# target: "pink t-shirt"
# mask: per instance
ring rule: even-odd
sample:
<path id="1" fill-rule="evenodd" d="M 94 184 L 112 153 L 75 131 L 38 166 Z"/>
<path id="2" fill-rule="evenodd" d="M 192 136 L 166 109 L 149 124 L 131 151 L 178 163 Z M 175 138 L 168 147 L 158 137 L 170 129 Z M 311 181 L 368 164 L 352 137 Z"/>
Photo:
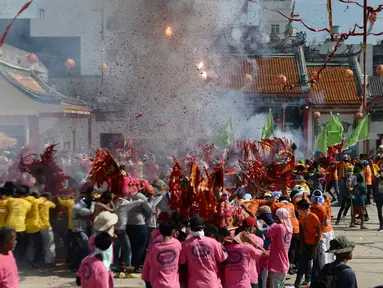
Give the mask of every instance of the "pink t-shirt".
<path id="1" fill-rule="evenodd" d="M 81 288 L 114 288 L 113 278 L 100 259 L 96 257 L 87 256 L 81 263 L 80 267 L 76 275 L 81 278 Z"/>
<path id="2" fill-rule="evenodd" d="M 259 261 L 262 255 L 262 251 L 248 244 L 230 244 L 226 246 L 229 257 L 228 262 L 225 267 L 225 283 L 227 288 L 246 288 L 251 287 L 251 284 L 257 284 L 255 283 L 251 283 L 250 278 L 250 260 L 255 259 Z"/>
<path id="3" fill-rule="evenodd" d="M 249 272 L 250 274 L 250 278 L 251 284 L 258 284 L 258 274 L 261 272 L 260 261 L 262 258 L 261 259 L 257 258 L 258 259 L 252 258 L 250 260 L 250 268 Z M 252 237 L 255 242 L 256 243 L 261 246 L 263 247 L 264 243 L 264 240 L 261 238 L 253 234 L 251 234 Z"/>
<path id="4" fill-rule="evenodd" d="M 209 288 L 219 288 L 221 285 L 218 277 L 219 273 L 218 264 L 224 262 L 227 258 L 227 253 L 223 249 L 222 245 L 213 238 L 205 237 L 201 238 L 197 237 L 192 237 L 184 241 L 182 245 L 182 251 L 180 257 L 180 264 L 188 263 L 188 287 Z"/>
<path id="5" fill-rule="evenodd" d="M 149 246 L 151 242 L 159 236 L 161 236 L 161 234 L 159 228 L 157 228 L 153 230 L 150 236 L 150 239 Z"/>
<path id="6" fill-rule="evenodd" d="M 0 287 L 3 288 L 18 288 L 19 286 L 18 270 L 16 262 L 14 257 L 12 251 L 9 251 L 8 255 L 6 255 L 0 254 Z"/>
<path id="7" fill-rule="evenodd" d="M 284 274 L 288 272 L 289 268 L 289 264 L 288 253 L 292 237 L 292 233 L 287 231 L 286 225 L 282 224 L 272 224 L 266 231 L 265 236 L 269 238 L 272 242 L 268 264 L 268 271 Z"/>
<path id="8" fill-rule="evenodd" d="M 179 275 L 179 260 L 182 248 L 181 243 L 177 239 L 173 238 L 167 243 L 159 243 L 152 245 L 147 256 L 149 258 L 150 274 L 150 282 L 153 288 L 180 288 Z"/>
<path id="9" fill-rule="evenodd" d="M 143 269 L 141 278 L 142 280 L 150 282 L 150 268 L 149 257 L 145 257 Z M 163 239 L 163 237 L 160 233 L 156 238 L 152 238 L 148 245 L 147 251 L 147 255 L 149 254 L 151 249 L 153 245 L 160 243 L 162 243 Z"/>

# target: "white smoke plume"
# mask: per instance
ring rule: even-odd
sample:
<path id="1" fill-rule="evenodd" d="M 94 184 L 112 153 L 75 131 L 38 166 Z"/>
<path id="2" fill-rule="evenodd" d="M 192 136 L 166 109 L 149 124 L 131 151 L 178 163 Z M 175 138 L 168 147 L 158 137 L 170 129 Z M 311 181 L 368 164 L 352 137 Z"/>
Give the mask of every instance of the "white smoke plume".
<path id="1" fill-rule="evenodd" d="M 215 81 L 205 81 L 201 75 L 204 71 L 215 78 L 215 71 L 219 71 L 221 43 L 219 39 L 228 34 L 245 16 L 241 14 L 242 0 L 150 0 L 131 1 L 115 0 L 109 5 L 108 14 L 118 20 L 118 29 L 109 33 L 109 39 L 106 45 L 117 50 L 118 58 L 106 77 L 104 95 L 111 106 L 122 113 L 123 121 L 116 121 L 115 125 L 127 136 L 152 142 L 151 147 L 158 149 L 162 146 L 170 148 L 174 143 L 191 149 L 199 138 L 207 139 L 214 133 L 218 132 L 231 117 L 237 138 L 259 139 L 265 120 L 265 114 L 257 114 L 257 107 L 248 103 L 241 91 L 221 92 Z M 282 135 L 295 141 L 299 147 L 302 142 L 295 130 Z M 241 45 L 240 35 L 231 35 L 231 41 Z M 199 63 L 203 63 L 203 68 L 198 70 Z M 255 62 L 254 70 L 256 74 L 257 67 Z"/>

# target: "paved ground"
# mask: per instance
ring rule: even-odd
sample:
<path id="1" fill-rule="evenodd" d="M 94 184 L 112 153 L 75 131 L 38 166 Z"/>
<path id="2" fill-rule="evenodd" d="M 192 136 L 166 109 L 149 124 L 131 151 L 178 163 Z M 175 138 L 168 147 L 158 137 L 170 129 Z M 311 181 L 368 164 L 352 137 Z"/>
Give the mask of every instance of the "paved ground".
<path id="1" fill-rule="evenodd" d="M 369 210 L 371 220 L 365 224 L 369 230 L 348 229 L 349 221 L 349 217 L 338 226 L 334 226 L 336 235 L 344 235 L 357 243 L 356 249 L 354 251 L 354 259 L 348 263 L 356 272 L 358 280 L 358 284 L 359 288 L 370 288 L 383 284 L 383 232 L 375 232 L 378 225 L 376 207 L 370 207 Z M 20 276 L 21 280 L 21 288 L 40 288 L 44 287 L 59 288 L 63 288 L 76 287 L 74 281 L 74 275 L 69 273 L 64 270 L 60 271 L 57 267 L 55 270 L 43 272 L 33 271 L 21 272 Z M 128 288 L 141 287 L 145 287 L 143 282 L 139 279 L 116 279 L 116 287 L 124 287 Z M 295 280 L 295 276 L 287 282 L 290 284 Z M 332 213 L 335 214 L 338 210 L 335 206 Z"/>

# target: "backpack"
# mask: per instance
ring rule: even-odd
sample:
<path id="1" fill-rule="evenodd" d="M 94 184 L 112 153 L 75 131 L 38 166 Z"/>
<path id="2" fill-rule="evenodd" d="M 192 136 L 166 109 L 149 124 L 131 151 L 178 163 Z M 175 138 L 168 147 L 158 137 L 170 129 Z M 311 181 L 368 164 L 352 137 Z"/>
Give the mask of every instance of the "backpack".
<path id="1" fill-rule="evenodd" d="M 339 273 L 340 273 L 345 269 L 350 268 L 350 267 L 344 264 L 342 264 L 334 268 L 330 268 L 329 264 L 328 264 L 323 267 L 318 276 L 315 280 L 311 283 L 310 288 L 338 288 L 337 282 Z"/>

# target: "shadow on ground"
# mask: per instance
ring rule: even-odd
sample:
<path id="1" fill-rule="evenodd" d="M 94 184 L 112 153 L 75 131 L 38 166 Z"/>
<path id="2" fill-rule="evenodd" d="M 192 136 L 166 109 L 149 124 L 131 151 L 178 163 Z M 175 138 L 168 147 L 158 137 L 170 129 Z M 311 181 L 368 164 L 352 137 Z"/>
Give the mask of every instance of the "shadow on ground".
<path id="1" fill-rule="evenodd" d="M 36 269 L 27 267 L 20 267 L 19 270 L 19 277 L 21 282 L 26 280 L 29 277 L 57 277 L 62 278 L 73 279 L 74 282 L 76 277 L 75 273 L 71 272 L 67 266 L 63 263 L 58 263 L 55 267 L 39 268 Z"/>

